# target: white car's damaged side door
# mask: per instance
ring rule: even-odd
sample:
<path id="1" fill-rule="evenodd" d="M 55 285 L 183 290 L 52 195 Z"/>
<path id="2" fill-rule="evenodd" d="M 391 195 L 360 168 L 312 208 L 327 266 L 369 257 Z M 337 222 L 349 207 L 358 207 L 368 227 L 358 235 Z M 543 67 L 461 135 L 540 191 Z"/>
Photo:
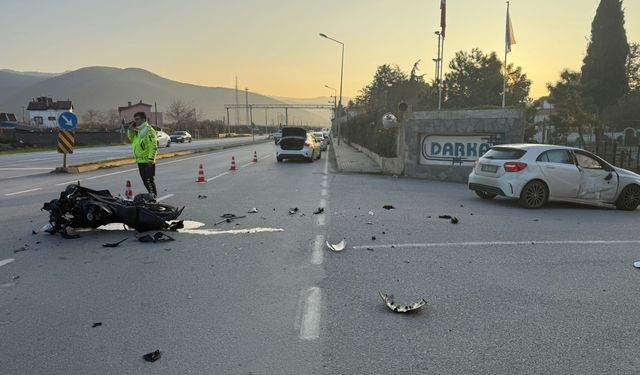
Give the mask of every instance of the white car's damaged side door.
<path id="1" fill-rule="evenodd" d="M 580 199 L 606 202 L 610 202 L 614 201 L 618 187 L 618 177 L 615 171 L 592 156 L 585 152 L 579 151 L 575 151 L 576 158 L 581 174 L 581 179 L 578 197 Z"/>

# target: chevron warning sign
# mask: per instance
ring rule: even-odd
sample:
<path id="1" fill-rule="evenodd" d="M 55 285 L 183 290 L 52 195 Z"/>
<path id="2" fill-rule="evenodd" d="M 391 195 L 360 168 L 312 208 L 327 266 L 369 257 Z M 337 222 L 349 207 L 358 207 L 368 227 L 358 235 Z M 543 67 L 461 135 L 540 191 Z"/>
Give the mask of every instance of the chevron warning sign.
<path id="1" fill-rule="evenodd" d="M 72 154 L 75 142 L 75 136 L 73 131 L 60 130 L 58 134 L 58 142 L 57 147 L 58 153 L 68 154 Z"/>

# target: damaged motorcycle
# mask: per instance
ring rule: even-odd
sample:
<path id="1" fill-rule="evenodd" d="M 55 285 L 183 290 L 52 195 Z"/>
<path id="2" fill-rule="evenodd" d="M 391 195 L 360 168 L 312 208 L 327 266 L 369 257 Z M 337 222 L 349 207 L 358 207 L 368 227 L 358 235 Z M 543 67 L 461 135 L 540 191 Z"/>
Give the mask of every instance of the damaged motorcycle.
<path id="1" fill-rule="evenodd" d="M 48 211 L 50 227 L 47 231 L 53 234 L 60 233 L 65 236 L 68 228 L 94 228 L 113 223 L 121 223 L 140 232 L 155 230 L 175 230 L 181 228 L 182 221 L 175 222 L 184 209 L 158 203 L 148 194 L 139 194 L 131 201 L 112 196 L 108 190 L 93 190 L 76 184 L 68 186 L 60 195 L 59 199 L 55 199 L 45 204 L 42 209 Z"/>

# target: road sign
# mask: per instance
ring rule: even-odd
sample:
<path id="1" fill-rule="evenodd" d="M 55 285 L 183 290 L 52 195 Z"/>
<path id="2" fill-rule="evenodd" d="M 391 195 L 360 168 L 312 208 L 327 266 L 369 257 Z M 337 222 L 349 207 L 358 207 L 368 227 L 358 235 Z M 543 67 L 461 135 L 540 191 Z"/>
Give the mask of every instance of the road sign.
<path id="1" fill-rule="evenodd" d="M 72 113 L 70 112 L 64 112 L 59 116 L 58 120 L 58 124 L 61 129 L 68 130 L 72 130 L 76 129 L 78 121 L 77 117 Z"/>
<path id="2" fill-rule="evenodd" d="M 72 154 L 75 142 L 75 137 L 73 131 L 60 130 L 58 134 L 58 142 L 57 149 L 59 153 L 68 154 Z"/>

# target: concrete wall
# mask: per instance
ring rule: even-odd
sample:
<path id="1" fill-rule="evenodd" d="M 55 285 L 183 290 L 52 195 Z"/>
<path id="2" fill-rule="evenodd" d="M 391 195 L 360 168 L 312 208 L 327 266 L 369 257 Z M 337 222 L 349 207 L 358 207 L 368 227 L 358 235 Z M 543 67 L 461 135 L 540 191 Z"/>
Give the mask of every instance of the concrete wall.
<path id="1" fill-rule="evenodd" d="M 482 151 L 495 144 L 522 143 L 524 138 L 524 112 L 519 109 L 493 109 L 489 110 L 470 110 L 426 112 L 414 112 L 405 123 L 405 175 L 410 177 L 466 183 L 469 174 L 473 167 L 473 161 L 479 157 Z M 427 141 L 436 139 L 443 145 L 426 149 Z M 437 156 L 430 155 L 430 150 L 438 152 Z M 444 148 L 444 153 L 439 154 Z"/>
<path id="2" fill-rule="evenodd" d="M 57 144 L 58 131 L 29 132 L 17 131 L 14 129 L 2 129 L 0 132 L 0 143 L 34 145 L 40 147 L 55 147 Z M 76 146 L 83 146 L 95 144 L 121 144 L 121 137 L 119 132 L 107 132 L 101 131 L 99 132 L 76 132 Z M 127 141 L 126 134 L 123 139 Z"/>

